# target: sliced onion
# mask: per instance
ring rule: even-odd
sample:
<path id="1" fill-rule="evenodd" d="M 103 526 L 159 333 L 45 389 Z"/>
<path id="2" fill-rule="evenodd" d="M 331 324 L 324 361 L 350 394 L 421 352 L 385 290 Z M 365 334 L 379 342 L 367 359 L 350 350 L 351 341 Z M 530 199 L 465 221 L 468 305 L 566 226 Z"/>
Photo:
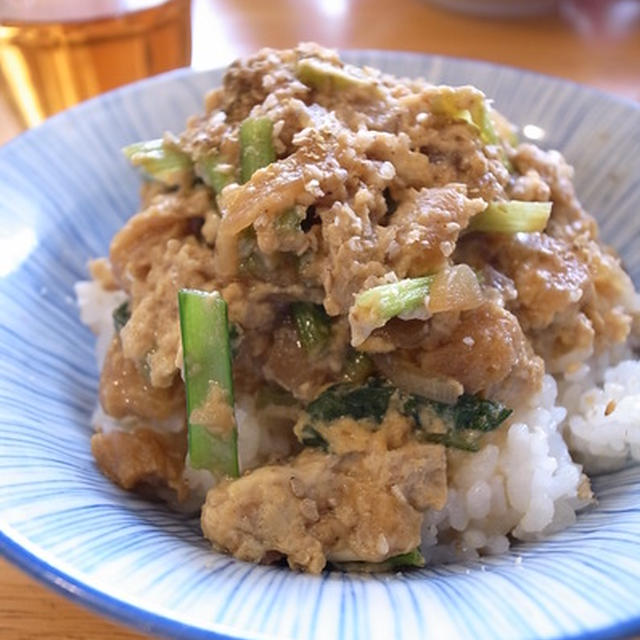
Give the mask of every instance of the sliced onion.
<path id="1" fill-rule="evenodd" d="M 432 313 L 448 311 L 462 311 L 477 308 L 483 301 L 483 294 L 474 271 L 467 264 L 460 264 L 436 274 L 430 288 L 428 310 Z"/>
<path id="2" fill-rule="evenodd" d="M 386 354 L 374 356 L 374 361 L 379 370 L 397 387 L 402 391 L 418 395 L 433 401 L 454 405 L 458 398 L 464 391 L 463 385 L 454 378 L 443 376 L 426 376 L 424 372 L 414 365 L 402 360 L 395 356 Z"/>

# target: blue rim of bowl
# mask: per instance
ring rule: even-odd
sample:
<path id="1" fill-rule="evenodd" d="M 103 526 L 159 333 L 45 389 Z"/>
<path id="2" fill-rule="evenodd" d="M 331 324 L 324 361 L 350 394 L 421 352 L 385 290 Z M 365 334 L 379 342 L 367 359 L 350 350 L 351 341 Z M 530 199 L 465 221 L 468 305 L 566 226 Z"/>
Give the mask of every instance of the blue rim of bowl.
<path id="1" fill-rule="evenodd" d="M 95 613 L 101 614 L 116 622 L 127 624 L 131 628 L 143 633 L 187 640 L 250 640 L 264 638 L 261 634 L 247 633 L 239 629 L 227 629 L 223 632 L 187 624 L 126 602 L 94 588 L 53 566 L 26 549 L 0 529 L 0 553 L 13 564 L 54 591 Z M 53 126 L 70 112 L 81 116 L 84 111 L 92 108 L 93 104 L 116 98 L 139 90 L 141 86 L 152 86 L 176 79 L 223 70 L 219 68 L 198 71 L 188 68 L 181 68 L 126 85 L 92 98 L 54 116 L 39 125 L 20 134 L 0 147 L 0 155 L 7 149 L 38 133 L 43 127 Z M 556 76 L 482 60 L 420 52 L 371 49 L 341 49 L 340 54 L 359 53 L 380 53 L 421 58 L 427 57 L 485 66 L 494 69 L 506 69 L 524 76 L 540 78 L 556 83 L 578 87 L 581 91 L 600 96 L 640 111 L 640 104 L 632 99 L 615 95 L 594 87 Z M 571 635 L 556 636 L 557 640 L 614 640 L 618 638 L 626 638 L 640 631 L 640 615 L 621 622 L 599 629 Z"/>

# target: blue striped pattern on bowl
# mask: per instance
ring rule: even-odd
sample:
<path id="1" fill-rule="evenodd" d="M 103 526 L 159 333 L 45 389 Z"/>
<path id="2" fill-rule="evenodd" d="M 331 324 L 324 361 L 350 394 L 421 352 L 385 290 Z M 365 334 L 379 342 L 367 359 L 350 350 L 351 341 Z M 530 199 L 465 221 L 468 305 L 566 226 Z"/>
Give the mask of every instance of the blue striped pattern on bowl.
<path id="1" fill-rule="evenodd" d="M 611 637 L 640 627 L 640 467 L 595 479 L 599 506 L 581 515 L 574 527 L 543 542 L 517 545 L 506 555 L 471 563 L 429 568 L 404 575 L 366 577 L 334 573 L 315 578 L 281 569 L 249 565 L 211 552 L 195 521 L 115 489 L 96 469 L 89 450 L 89 416 L 96 401 L 97 375 L 93 355 L 93 337 L 79 322 L 71 286 L 86 275 L 86 260 L 105 253 L 111 236 L 137 207 L 138 178 L 118 152 L 125 143 L 183 129 L 185 116 L 201 111 L 203 93 L 220 82 L 220 71 L 202 73 L 176 72 L 119 90 L 60 115 L 0 149 L 0 545 L 9 558 L 72 597 L 146 630 L 182 638 L 210 637 L 319 640 L 447 638 Z M 571 83 L 483 63 L 412 54 L 364 51 L 347 53 L 350 60 L 408 76 L 421 75 L 436 83 L 475 84 L 495 99 L 496 106 L 518 125 L 535 124 L 546 132 L 542 146 L 560 148 L 574 165 L 579 195 L 600 221 L 604 238 L 619 249 L 636 282 L 640 282 L 640 253 L 637 249 L 640 226 L 640 110 L 638 106 Z"/>

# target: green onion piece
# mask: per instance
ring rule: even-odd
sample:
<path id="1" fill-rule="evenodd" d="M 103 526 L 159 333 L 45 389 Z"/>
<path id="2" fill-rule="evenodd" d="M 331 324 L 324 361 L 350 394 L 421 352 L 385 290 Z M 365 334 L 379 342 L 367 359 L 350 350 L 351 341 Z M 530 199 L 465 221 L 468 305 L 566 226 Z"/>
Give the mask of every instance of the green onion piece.
<path id="1" fill-rule="evenodd" d="M 206 292 L 187 289 L 181 289 L 178 295 L 183 352 L 185 385 L 186 389 L 190 464 L 194 469 L 206 469 L 214 473 L 222 473 L 232 476 L 239 476 L 237 441 L 237 427 L 233 413 L 234 402 L 228 320 L 226 303 L 218 292 Z M 214 425 L 207 419 L 206 405 L 221 394 L 222 401 L 228 403 L 228 414 L 218 409 L 214 413 L 222 422 Z"/>
<path id="2" fill-rule="evenodd" d="M 482 140 L 485 144 L 495 144 L 499 142 L 490 113 L 490 108 L 481 93 L 477 91 L 471 94 L 466 90 L 453 89 L 448 87 L 442 87 L 439 93 L 431 97 L 431 110 L 434 114 L 447 117 L 452 120 L 466 122 L 475 128 L 479 133 Z"/>
<path id="3" fill-rule="evenodd" d="M 240 131 L 241 182 L 245 183 L 249 180 L 255 171 L 268 165 L 275 161 L 276 157 L 272 139 L 273 123 L 268 117 L 250 117 L 241 122 Z"/>
<path id="4" fill-rule="evenodd" d="M 205 184 L 213 189 L 216 195 L 219 194 L 226 185 L 234 181 L 235 177 L 231 165 L 227 163 L 217 154 L 213 153 L 201 158 L 196 164 L 196 172 L 201 177 Z"/>
<path id="5" fill-rule="evenodd" d="M 130 318 L 131 314 L 130 306 L 128 300 L 126 300 L 113 310 L 112 315 L 115 333 L 119 333 L 126 324 Z"/>
<path id="6" fill-rule="evenodd" d="M 328 344 L 331 333 L 331 322 L 329 317 L 321 306 L 306 302 L 296 302 L 291 305 L 291 312 L 294 322 L 299 340 L 306 351 L 309 355 L 319 355 L 325 350 Z"/>
<path id="7" fill-rule="evenodd" d="M 307 214 L 303 206 L 294 206 L 287 209 L 274 220 L 274 227 L 277 232 L 296 232 L 301 230 L 301 223 Z"/>
<path id="8" fill-rule="evenodd" d="M 472 218 L 468 227 L 468 231 L 478 231 L 511 234 L 519 232 L 538 232 L 544 230 L 549 219 L 553 203 L 547 202 L 529 202 L 513 200 L 511 201 L 490 203 L 486 209 Z"/>
<path id="9" fill-rule="evenodd" d="M 499 143 L 499 138 L 495 130 L 493 122 L 490 113 L 490 109 L 484 100 L 477 106 L 476 106 L 471 115 L 473 120 L 479 128 L 481 138 L 485 144 L 495 144 Z"/>
<path id="10" fill-rule="evenodd" d="M 186 153 L 165 145 L 161 138 L 149 141 L 134 143 L 123 148 L 123 153 L 130 161 L 133 166 L 140 167 L 147 176 L 171 186 L 180 184 L 186 173 L 192 169 L 192 160 Z"/>
<path id="11" fill-rule="evenodd" d="M 357 295 L 354 302 L 353 311 L 361 314 L 375 325 L 380 326 L 393 317 L 414 311 L 424 304 L 425 298 L 429 293 L 434 276 L 423 276 L 423 277 L 404 279 L 394 283 L 376 286 Z"/>
<path id="12" fill-rule="evenodd" d="M 346 357 L 341 376 L 342 381 L 354 384 L 361 384 L 367 380 L 374 372 L 375 368 L 372 360 L 367 354 L 351 349 Z"/>
<path id="13" fill-rule="evenodd" d="M 370 77 L 355 75 L 359 71 L 355 68 L 348 71 L 321 60 L 307 58 L 298 62 L 296 69 L 296 77 L 304 84 L 314 89 L 329 93 L 351 89 L 357 89 L 378 90 L 375 83 Z"/>
<path id="14" fill-rule="evenodd" d="M 421 568 L 425 566 L 425 560 L 419 548 L 410 552 L 391 557 L 386 560 L 379 563 L 359 562 L 331 562 L 332 567 L 345 572 L 376 573 L 395 571 L 405 568 L 414 567 Z"/>
<path id="15" fill-rule="evenodd" d="M 465 122 L 470 125 L 474 129 L 479 131 L 479 127 L 473 120 L 471 113 L 468 109 L 464 109 L 452 113 L 451 116 L 453 120 L 457 120 Z"/>

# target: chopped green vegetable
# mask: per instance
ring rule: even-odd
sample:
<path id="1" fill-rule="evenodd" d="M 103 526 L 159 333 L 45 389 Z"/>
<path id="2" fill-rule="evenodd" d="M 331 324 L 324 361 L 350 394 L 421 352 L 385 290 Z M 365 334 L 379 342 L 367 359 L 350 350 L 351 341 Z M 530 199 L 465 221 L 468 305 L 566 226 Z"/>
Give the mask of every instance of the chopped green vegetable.
<path id="1" fill-rule="evenodd" d="M 131 314 L 130 306 L 128 300 L 126 300 L 113 310 L 112 315 L 115 333 L 119 333 L 126 324 L 130 318 Z"/>
<path id="2" fill-rule="evenodd" d="M 424 304 L 435 276 L 423 276 L 423 277 L 404 279 L 394 283 L 376 286 L 357 295 L 351 312 L 357 314 L 360 321 L 371 325 L 375 327 L 382 326 L 386 321 L 395 316 L 414 311 Z"/>
<path id="3" fill-rule="evenodd" d="M 371 378 L 363 385 L 341 383 L 328 388 L 309 404 L 306 410 L 309 420 L 301 431 L 301 441 L 308 446 L 319 446 L 327 450 L 330 444 L 318 428 L 342 417 L 350 417 L 356 420 L 368 419 L 381 423 L 395 394 L 397 410 L 414 420 L 417 438 L 465 450 L 474 451 L 478 449 L 482 434 L 495 429 L 511 415 L 512 411 L 499 403 L 467 394 L 462 394 L 454 405 L 431 400 L 415 394 L 405 394 L 379 378 Z"/>
<path id="4" fill-rule="evenodd" d="M 241 123 L 240 130 L 241 182 L 245 183 L 249 180 L 255 171 L 268 165 L 275 161 L 276 157 L 272 139 L 273 123 L 268 117 L 248 117 Z"/>
<path id="5" fill-rule="evenodd" d="M 403 411 L 414 419 L 419 428 L 417 435 L 422 439 L 449 447 L 475 452 L 479 449 L 482 434 L 494 430 L 510 416 L 512 411 L 500 403 L 484 399 L 468 394 L 462 394 L 453 405 L 434 401 L 415 395 L 410 396 L 406 399 Z"/>
<path id="6" fill-rule="evenodd" d="M 257 245 L 257 238 L 255 230 L 251 225 L 238 234 L 237 250 L 239 265 L 239 271 L 243 274 L 251 276 L 257 279 L 263 279 L 267 270 L 264 258 Z"/>
<path id="7" fill-rule="evenodd" d="M 443 116 L 455 121 L 456 120 L 467 122 L 478 131 L 482 140 L 485 144 L 495 144 L 499 142 L 490 114 L 490 108 L 481 93 L 477 91 L 472 93 L 467 89 L 458 89 L 447 87 L 441 87 L 440 92 L 431 97 L 431 110 L 434 114 Z"/>
<path id="8" fill-rule="evenodd" d="M 443 420 L 449 428 L 457 431 L 467 429 L 485 432 L 493 430 L 507 418 L 512 412 L 500 403 L 480 398 L 470 394 L 461 394 L 455 404 L 445 404 L 413 394 L 407 397 L 404 406 L 404 412 L 413 417 L 423 428 L 428 429 L 431 422 L 437 419 Z"/>
<path id="9" fill-rule="evenodd" d="M 296 232 L 301 231 L 301 224 L 307 214 L 303 206 L 295 206 L 287 209 L 275 219 L 274 224 L 276 231 L 281 232 Z"/>
<path id="10" fill-rule="evenodd" d="M 202 178 L 206 185 L 212 188 L 216 195 L 220 193 L 224 187 L 234 181 L 235 178 L 233 168 L 230 164 L 226 162 L 216 153 L 212 153 L 200 159 L 196 164 L 196 172 Z"/>
<path id="11" fill-rule="evenodd" d="M 478 127 L 480 131 L 480 136 L 485 144 L 498 144 L 500 140 L 495 130 L 490 113 L 490 108 L 484 100 L 483 102 L 475 108 L 471 115 L 474 122 Z"/>
<path id="12" fill-rule="evenodd" d="M 206 469 L 214 473 L 223 473 L 233 476 L 239 476 L 237 441 L 237 427 L 233 413 L 234 404 L 230 346 L 226 303 L 218 292 L 210 292 L 182 289 L 178 295 L 183 352 L 185 385 L 186 389 L 190 464 L 194 469 Z M 229 423 L 215 425 L 208 422 L 206 405 L 216 393 L 222 395 L 223 399 L 229 406 Z"/>
<path id="13" fill-rule="evenodd" d="M 465 451 L 474 452 L 478 451 L 480 447 L 481 433 L 469 430 L 462 431 L 448 431 L 444 433 L 420 432 L 420 438 L 428 442 L 436 444 L 441 444 L 446 447 L 459 449 Z"/>
<path id="14" fill-rule="evenodd" d="M 306 411 L 312 421 L 329 422 L 344 417 L 350 417 L 357 420 L 364 419 L 371 419 L 380 424 L 387 410 L 391 397 L 396 390 L 394 387 L 378 378 L 372 378 L 366 385 L 358 386 L 346 383 L 340 383 L 332 386 L 327 389 L 308 405 Z"/>
<path id="15" fill-rule="evenodd" d="M 329 446 L 328 442 L 321 433 L 312 426 L 308 424 L 302 428 L 300 439 L 301 443 L 305 446 L 317 448 L 328 451 Z"/>
<path id="16" fill-rule="evenodd" d="M 468 231 L 478 231 L 511 234 L 519 232 L 538 232 L 544 230 L 551 214 L 552 202 L 529 202 L 513 200 L 511 201 L 490 203 L 486 209 L 472 218 L 468 227 Z"/>
<path id="17" fill-rule="evenodd" d="M 319 355 L 325 350 L 328 344 L 331 333 L 331 322 L 329 317 L 322 306 L 307 302 L 296 302 L 291 305 L 291 312 L 294 322 L 299 340 L 306 351 L 309 355 Z"/>
<path id="18" fill-rule="evenodd" d="M 368 91 L 377 91 L 377 86 L 372 78 L 356 74 L 362 73 L 357 68 L 340 68 L 328 62 L 312 59 L 303 59 L 296 66 L 296 77 L 304 84 L 314 89 L 328 93 L 353 89 L 364 89 Z"/>
<path id="19" fill-rule="evenodd" d="M 376 573 L 389 572 L 411 567 L 421 568 L 425 566 L 425 560 L 419 548 L 410 552 L 391 557 L 384 561 L 378 563 L 358 562 L 331 562 L 331 565 L 336 569 L 347 572 Z"/>
<path id="20" fill-rule="evenodd" d="M 185 173 L 192 169 L 192 162 L 190 156 L 175 148 L 165 145 L 162 138 L 148 141 L 135 143 L 123 148 L 123 153 L 135 167 L 140 167 L 151 178 L 172 186 L 179 184 L 183 180 Z"/>
<path id="21" fill-rule="evenodd" d="M 505 407 L 499 403 L 468 394 L 462 394 L 454 405 L 444 405 L 442 412 L 451 415 L 451 420 L 456 430 L 469 429 L 485 432 L 493 430 L 511 415 L 512 410 Z"/>
<path id="22" fill-rule="evenodd" d="M 468 109 L 463 109 L 461 110 L 455 111 L 450 114 L 451 119 L 460 121 L 465 122 L 471 126 L 475 129 L 479 131 L 479 127 L 473 120 L 471 113 Z"/>
<path id="23" fill-rule="evenodd" d="M 342 373 L 342 381 L 354 384 L 360 384 L 366 381 L 374 372 L 374 365 L 372 359 L 366 354 L 351 348 L 346 357 Z"/>

